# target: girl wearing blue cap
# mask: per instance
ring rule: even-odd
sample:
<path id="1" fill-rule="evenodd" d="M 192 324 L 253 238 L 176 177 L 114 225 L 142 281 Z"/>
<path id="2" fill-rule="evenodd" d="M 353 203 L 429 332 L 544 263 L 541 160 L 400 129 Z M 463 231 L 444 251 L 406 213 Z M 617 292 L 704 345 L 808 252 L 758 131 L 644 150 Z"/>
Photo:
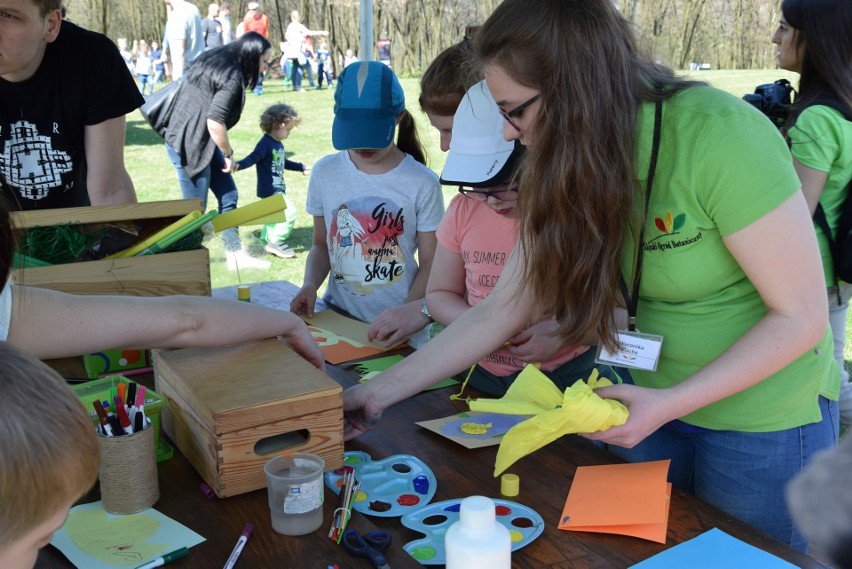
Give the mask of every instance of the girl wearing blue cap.
<path id="1" fill-rule="evenodd" d="M 324 300 L 371 325 L 369 337 L 391 346 L 403 341 L 431 322 L 423 308 L 423 300 L 437 241 L 435 233 L 443 213 L 443 198 L 437 176 L 427 168 L 412 116 L 406 110 L 403 90 L 393 71 L 381 62 L 357 62 L 345 68 L 336 86 L 332 144 L 341 152 L 323 158 L 315 164 L 309 184 L 306 211 L 314 216 L 314 239 L 307 260 L 303 286 L 290 304 L 292 312 L 313 317 L 318 288 L 331 273 Z"/>

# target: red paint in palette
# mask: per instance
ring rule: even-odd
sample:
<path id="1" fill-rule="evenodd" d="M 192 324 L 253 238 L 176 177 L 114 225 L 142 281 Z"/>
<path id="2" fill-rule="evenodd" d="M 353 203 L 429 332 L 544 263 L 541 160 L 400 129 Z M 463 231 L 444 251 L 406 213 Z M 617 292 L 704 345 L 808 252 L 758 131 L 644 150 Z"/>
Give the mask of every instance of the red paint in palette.
<path id="1" fill-rule="evenodd" d="M 506 516 L 510 514 L 512 510 L 508 507 L 504 505 L 499 505 L 495 507 L 495 512 L 497 516 Z"/>
<path id="2" fill-rule="evenodd" d="M 413 506 L 419 503 L 420 498 L 414 495 L 410 494 L 401 494 L 397 499 L 398 503 L 403 506 Z"/>

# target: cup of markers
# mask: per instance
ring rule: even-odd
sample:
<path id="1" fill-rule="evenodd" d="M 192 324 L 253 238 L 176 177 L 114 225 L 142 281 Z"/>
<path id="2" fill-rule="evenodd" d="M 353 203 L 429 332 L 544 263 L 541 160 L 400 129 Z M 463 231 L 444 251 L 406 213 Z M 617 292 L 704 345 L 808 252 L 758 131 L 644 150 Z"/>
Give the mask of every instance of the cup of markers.
<path id="1" fill-rule="evenodd" d="M 144 414 L 145 386 L 140 386 L 134 395 L 120 389 L 111 397 L 111 401 L 97 401 L 93 403 L 98 419 L 97 431 L 100 448 L 100 464 L 99 475 L 102 504 L 107 512 L 123 515 L 137 513 L 153 506 L 159 498 L 154 430 L 151 421 Z"/>

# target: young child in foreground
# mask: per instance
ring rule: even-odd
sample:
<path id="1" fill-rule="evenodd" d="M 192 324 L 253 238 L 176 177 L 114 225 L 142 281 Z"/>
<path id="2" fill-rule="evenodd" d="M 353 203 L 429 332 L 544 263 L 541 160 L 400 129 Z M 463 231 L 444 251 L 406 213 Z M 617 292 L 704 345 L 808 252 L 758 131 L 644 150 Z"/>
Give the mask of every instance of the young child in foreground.
<path id="1" fill-rule="evenodd" d="M 0 458 L 0 532 L 0 567 L 7 569 L 31 569 L 35 564 L 39 549 L 50 543 L 54 532 L 64 524 L 70 507 L 92 487 L 97 477 L 100 452 L 94 428 L 80 400 L 55 371 L 29 354 L 5 342 L 0 342 Z M 43 401 L 45 393 L 50 393 L 49 420 L 33 409 L 34 402 Z"/>
<path id="2" fill-rule="evenodd" d="M 427 168 L 413 117 L 405 108 L 405 95 L 397 77 L 388 66 L 376 61 L 353 63 L 340 74 L 335 91 L 335 115 L 332 131 L 332 143 L 339 152 L 318 160 L 308 187 L 306 211 L 314 216 L 313 243 L 307 259 L 303 285 L 291 304 L 291 312 L 313 317 L 318 288 L 329 277 L 324 300 L 371 325 L 367 338 L 392 346 L 407 339 L 430 323 L 422 310 L 422 303 L 437 242 L 435 234 L 443 212 L 443 198 L 437 176 Z"/>
<path id="3" fill-rule="evenodd" d="M 286 186 L 284 178 L 284 170 L 298 171 L 305 175 L 310 174 L 310 168 L 301 163 L 288 160 L 282 142 L 301 121 L 296 112 L 291 106 L 284 104 L 276 104 L 268 108 L 261 116 L 260 127 L 264 134 L 251 154 L 236 163 L 236 169 L 240 170 L 256 165 L 257 183 L 257 197 L 266 198 L 278 193 L 286 195 Z M 263 225 L 260 237 L 266 251 L 281 258 L 291 258 L 296 255 L 286 241 L 290 235 L 295 224 L 297 210 L 290 200 L 286 200 L 286 221 L 282 223 Z"/>

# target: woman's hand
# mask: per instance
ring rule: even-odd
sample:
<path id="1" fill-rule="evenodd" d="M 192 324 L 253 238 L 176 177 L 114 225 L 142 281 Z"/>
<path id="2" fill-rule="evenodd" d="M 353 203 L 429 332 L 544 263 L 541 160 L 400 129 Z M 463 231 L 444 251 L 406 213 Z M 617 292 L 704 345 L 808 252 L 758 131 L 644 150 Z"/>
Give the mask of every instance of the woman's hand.
<path id="1" fill-rule="evenodd" d="M 237 172 L 237 162 L 233 159 L 233 155 L 229 156 L 226 155 L 224 158 L 224 163 L 225 165 L 221 172 L 229 173 Z"/>
<path id="2" fill-rule="evenodd" d="M 595 393 L 602 398 L 619 400 L 629 409 L 629 415 L 626 423 L 600 432 L 581 434 L 586 438 L 627 448 L 632 448 L 658 429 L 664 424 L 678 418 L 668 414 L 670 390 L 645 388 L 627 384 L 619 384 L 596 389 Z"/>
<path id="3" fill-rule="evenodd" d="M 293 321 L 289 331 L 279 336 L 283 340 L 296 352 L 313 365 L 319 369 L 324 371 L 325 367 L 324 357 L 316 342 L 304 322 L 296 316 L 291 314 L 290 316 Z"/>
<path id="4" fill-rule="evenodd" d="M 368 332 L 368 337 L 370 341 L 376 340 L 389 347 L 394 346 L 405 340 L 428 324 L 429 320 L 421 311 L 420 300 L 385 310 L 374 320 Z"/>
<path id="5" fill-rule="evenodd" d="M 523 330 L 510 339 L 506 349 L 514 358 L 528 363 L 545 361 L 564 344 L 557 333 L 559 326 L 557 322 L 551 319 L 540 322 Z"/>
<path id="6" fill-rule="evenodd" d="M 350 440 L 359 436 L 377 425 L 383 411 L 372 399 L 370 392 L 369 384 L 359 384 L 344 391 L 343 396 L 344 424 L 344 440 Z"/>

